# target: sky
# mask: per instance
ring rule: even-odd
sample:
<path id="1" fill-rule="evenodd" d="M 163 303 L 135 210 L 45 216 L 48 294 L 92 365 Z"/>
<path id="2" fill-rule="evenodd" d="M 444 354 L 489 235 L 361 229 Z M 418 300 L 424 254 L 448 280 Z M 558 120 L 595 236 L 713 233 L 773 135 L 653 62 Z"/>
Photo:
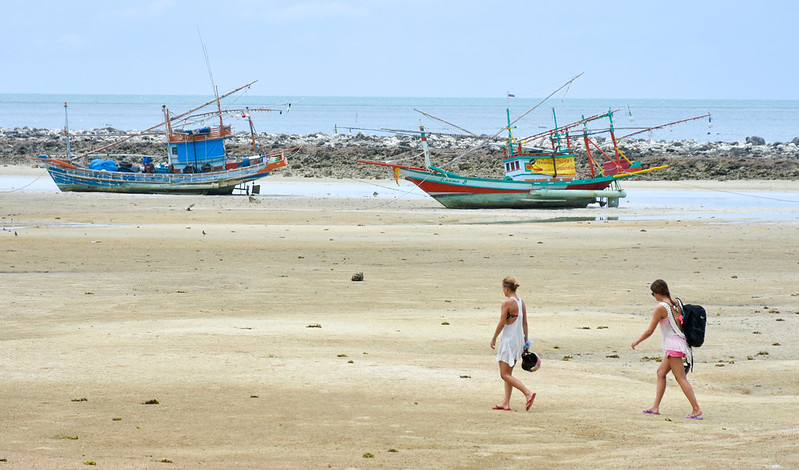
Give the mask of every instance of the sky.
<path id="1" fill-rule="evenodd" d="M 569 98 L 704 99 L 799 99 L 799 40 L 796 33 L 799 3 L 794 0 L 618 0 L 575 0 L 567 2 L 548 0 L 337 0 L 296 1 L 250 0 L 90 0 L 72 1 L 4 0 L 0 33 L 0 93 L 151 94 L 209 95 L 212 83 L 203 48 L 204 44 L 214 82 L 222 93 L 257 79 L 252 95 L 275 96 L 501 97 L 512 91 L 517 97 L 543 97 L 577 74 L 584 74 L 567 89 Z"/>

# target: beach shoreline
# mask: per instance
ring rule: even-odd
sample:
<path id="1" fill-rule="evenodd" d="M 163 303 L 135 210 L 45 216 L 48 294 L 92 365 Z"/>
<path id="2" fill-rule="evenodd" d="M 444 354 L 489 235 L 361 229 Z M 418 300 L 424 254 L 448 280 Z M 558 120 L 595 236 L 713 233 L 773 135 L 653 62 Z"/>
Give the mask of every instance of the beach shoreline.
<path id="1" fill-rule="evenodd" d="M 786 179 L 760 180 L 754 179 L 732 180 L 649 180 L 630 179 L 623 181 L 624 188 L 665 190 L 685 188 L 687 185 L 712 190 L 724 189 L 735 190 L 790 191 L 799 191 L 799 180 Z M 327 184 L 352 183 L 363 182 L 367 184 L 383 184 L 396 185 L 395 180 L 390 178 L 386 175 L 382 178 L 369 178 L 365 179 L 351 178 L 300 176 L 289 176 L 284 172 L 278 170 L 272 174 L 259 180 L 260 184 L 266 185 L 273 180 L 283 182 L 308 183 L 317 182 Z M 36 177 L 47 173 L 44 167 L 33 165 L 0 163 L 0 176 Z"/>
<path id="2" fill-rule="evenodd" d="M 588 214 L 592 219 L 543 224 L 518 222 L 529 217 L 556 217 L 564 211 L 448 211 L 429 198 L 381 201 L 370 198 L 172 196 L 18 191 L 2 194 L 2 332 L 4 421 L 0 433 L 3 468 L 62 468 L 91 463 L 110 468 L 151 468 L 163 462 L 174 468 L 482 468 L 543 466 L 550 468 L 636 467 L 674 464 L 674 441 L 693 459 L 689 467 L 795 467 L 799 386 L 794 373 L 799 346 L 792 334 L 799 320 L 796 224 L 772 222 L 726 224 L 721 220 L 613 220 L 609 207 L 568 211 L 568 215 Z M 653 400 L 660 339 L 654 336 L 632 351 L 628 345 L 645 329 L 654 306 L 647 285 L 661 276 L 684 301 L 705 305 L 709 316 L 708 334 L 690 378 L 705 414 L 701 423 L 682 419 L 691 409 L 671 377 L 659 417 L 640 414 Z M 532 336 L 544 363 L 537 373 L 515 372 L 538 395 L 530 413 L 524 413 L 521 394 L 513 394 L 510 414 L 490 410 L 502 398 L 502 383 L 489 344 L 502 298 L 499 281 L 508 274 L 518 278 L 520 296 L 527 302 Z M 711 186 L 762 189 L 758 182 L 702 182 Z M 796 190 L 796 182 L 765 182 L 776 190 Z M 636 187 L 676 185 L 681 182 L 635 182 Z M 0 166 L 0 173 L 43 170 Z M 684 439 L 699 432 L 708 439 Z"/>

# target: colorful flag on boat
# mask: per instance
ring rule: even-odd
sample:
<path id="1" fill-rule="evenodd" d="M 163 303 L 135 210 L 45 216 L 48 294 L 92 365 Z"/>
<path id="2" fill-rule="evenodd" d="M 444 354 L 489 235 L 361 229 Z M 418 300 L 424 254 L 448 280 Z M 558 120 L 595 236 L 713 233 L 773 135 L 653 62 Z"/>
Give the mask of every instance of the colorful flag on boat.
<path id="1" fill-rule="evenodd" d="M 515 94 L 510 92 L 510 90 L 507 94 L 507 98 L 509 99 L 513 99 L 515 98 Z"/>

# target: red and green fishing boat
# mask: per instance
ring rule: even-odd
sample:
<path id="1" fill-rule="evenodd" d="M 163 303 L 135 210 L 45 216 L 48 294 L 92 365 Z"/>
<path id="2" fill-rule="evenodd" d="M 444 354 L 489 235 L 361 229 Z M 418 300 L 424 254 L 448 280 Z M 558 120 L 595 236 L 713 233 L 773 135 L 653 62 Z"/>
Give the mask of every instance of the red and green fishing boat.
<path id="1" fill-rule="evenodd" d="M 514 138 L 508 110 L 507 142 L 502 146 L 505 177 L 501 179 L 462 176 L 432 165 L 424 126 L 420 126 L 425 165 L 421 167 L 362 160 L 361 163 L 386 166 L 394 169 L 395 178 L 402 177 L 416 185 L 447 208 L 459 209 L 510 208 L 582 208 L 595 204 L 618 207 L 620 199 L 626 197 L 626 192 L 620 187 L 620 181 L 646 173 L 666 168 L 666 166 L 644 168 L 640 161 L 630 161 L 619 148 L 613 125 L 613 111 L 593 116 L 519 140 Z M 600 119 L 609 119 L 610 126 L 600 131 L 609 133 L 613 148 L 609 151 L 603 150 L 593 137 L 600 132 L 588 130 L 587 124 Z M 528 147 L 526 143 L 543 140 L 550 142 L 552 148 Z M 624 137 L 686 121 L 706 117 L 705 115 L 642 130 Z M 576 140 L 582 140 L 584 155 L 578 158 L 573 149 Z M 576 162 L 580 158 L 587 160 L 588 171 L 579 172 Z"/>

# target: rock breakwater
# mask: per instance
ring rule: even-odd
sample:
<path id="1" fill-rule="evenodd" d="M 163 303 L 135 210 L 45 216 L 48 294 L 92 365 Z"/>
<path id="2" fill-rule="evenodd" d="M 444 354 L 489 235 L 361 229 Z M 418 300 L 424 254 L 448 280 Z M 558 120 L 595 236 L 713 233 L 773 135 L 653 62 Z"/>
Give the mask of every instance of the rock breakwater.
<path id="1" fill-rule="evenodd" d="M 728 180 L 763 179 L 799 180 L 799 138 L 787 143 L 769 143 L 755 136 L 739 142 L 700 142 L 692 140 L 669 141 L 638 139 L 626 139 L 619 142 L 619 147 L 630 160 L 641 160 L 645 167 L 668 165 L 668 169 L 644 175 L 640 179 L 665 180 L 693 179 Z M 289 165 L 275 173 L 288 176 L 366 179 L 386 178 L 391 176 L 390 170 L 382 167 L 360 164 L 358 160 L 390 161 L 407 165 L 423 166 L 421 143 L 416 136 L 398 134 L 389 136 L 326 134 L 295 135 L 260 133 L 256 136 L 261 149 L 266 152 L 295 147 L 301 147 L 289 155 Z M 467 176 L 502 177 L 502 140 L 434 134 L 428 139 L 434 164 Z M 66 137 L 60 129 L 0 128 L 0 164 L 28 165 L 37 166 L 36 157 L 41 154 L 64 155 L 66 148 Z M 165 155 L 162 134 L 141 134 L 106 128 L 71 132 L 70 142 L 73 155 L 81 154 L 127 137 L 131 139 L 106 150 L 112 154 L 147 155 Z M 230 155 L 246 155 L 252 153 L 251 135 L 239 132 L 226 144 Z M 579 156 L 585 155 L 582 142 L 575 144 L 575 153 Z M 612 150 L 610 140 L 598 140 L 605 151 Z M 577 170 L 587 171 L 586 166 Z M 137 157 L 127 157 L 135 161 Z"/>

